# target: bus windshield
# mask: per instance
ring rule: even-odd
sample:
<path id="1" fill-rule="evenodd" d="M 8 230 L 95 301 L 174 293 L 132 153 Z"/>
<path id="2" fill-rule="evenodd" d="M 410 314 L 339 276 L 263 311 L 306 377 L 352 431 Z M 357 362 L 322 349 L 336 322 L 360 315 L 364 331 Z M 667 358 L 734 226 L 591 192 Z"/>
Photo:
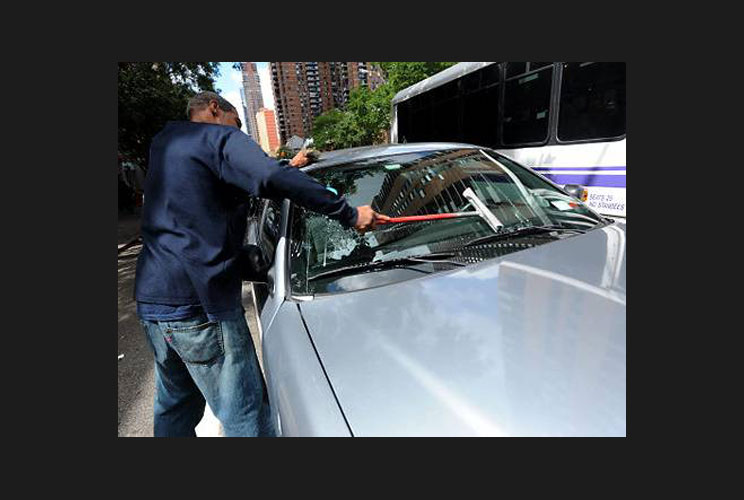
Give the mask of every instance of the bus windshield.
<path id="1" fill-rule="evenodd" d="M 470 211 L 474 209 L 463 195 L 464 190 L 470 187 L 504 226 L 505 230 L 532 226 L 587 230 L 602 224 L 604 219 L 574 198 L 567 195 L 525 168 L 492 151 L 486 152 L 476 149 L 451 149 L 410 153 L 365 160 L 311 172 L 317 180 L 346 198 L 352 206 L 369 205 L 378 212 L 392 217 Z M 408 256 L 423 256 L 465 247 L 469 243 L 494 233 L 481 217 L 472 217 L 413 223 L 380 225 L 374 230 L 361 235 L 352 229 L 344 229 L 339 222 L 295 206 L 292 211 L 291 279 L 294 292 L 311 293 L 318 291 L 313 276 L 343 267 Z"/>

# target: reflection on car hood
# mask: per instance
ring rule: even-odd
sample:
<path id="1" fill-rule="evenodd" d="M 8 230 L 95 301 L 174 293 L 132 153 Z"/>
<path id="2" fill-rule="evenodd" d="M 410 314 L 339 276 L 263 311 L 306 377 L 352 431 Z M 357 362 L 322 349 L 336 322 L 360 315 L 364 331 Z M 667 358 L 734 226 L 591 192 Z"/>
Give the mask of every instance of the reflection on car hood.
<path id="1" fill-rule="evenodd" d="M 438 274 L 377 288 L 325 297 L 301 304 L 302 313 L 353 433 L 358 436 L 404 435 L 625 436 L 626 323 L 625 284 L 625 224 L 616 224 L 443 274 Z"/>

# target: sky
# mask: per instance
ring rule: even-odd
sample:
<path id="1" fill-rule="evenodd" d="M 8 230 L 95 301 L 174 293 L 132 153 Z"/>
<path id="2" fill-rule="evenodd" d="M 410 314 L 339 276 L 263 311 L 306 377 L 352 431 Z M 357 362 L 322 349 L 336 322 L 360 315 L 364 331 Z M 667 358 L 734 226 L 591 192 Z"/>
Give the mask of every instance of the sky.
<path id="1" fill-rule="evenodd" d="M 232 68 L 232 62 L 219 62 L 220 75 L 215 81 L 215 88 L 219 90 L 219 94 L 226 99 L 237 108 L 243 124 L 242 130 L 247 133 L 247 121 L 244 115 L 243 109 L 240 97 L 240 89 L 242 85 L 242 75 L 240 71 Z M 264 104 L 265 108 L 274 109 L 274 100 L 271 85 L 268 62 L 256 62 Z"/>

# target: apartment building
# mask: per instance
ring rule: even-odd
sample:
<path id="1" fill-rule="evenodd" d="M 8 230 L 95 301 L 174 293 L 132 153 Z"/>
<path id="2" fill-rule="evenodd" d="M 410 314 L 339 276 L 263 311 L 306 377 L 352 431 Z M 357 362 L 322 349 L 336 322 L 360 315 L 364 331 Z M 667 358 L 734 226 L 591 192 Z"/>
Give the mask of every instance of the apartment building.
<path id="1" fill-rule="evenodd" d="M 273 94 L 274 95 L 277 124 L 282 145 L 294 134 L 305 139 L 311 135 L 314 118 L 324 112 L 334 108 L 343 108 L 348 101 L 350 90 L 359 86 L 366 86 L 374 89 L 383 82 L 378 68 L 367 62 L 270 62 Z"/>

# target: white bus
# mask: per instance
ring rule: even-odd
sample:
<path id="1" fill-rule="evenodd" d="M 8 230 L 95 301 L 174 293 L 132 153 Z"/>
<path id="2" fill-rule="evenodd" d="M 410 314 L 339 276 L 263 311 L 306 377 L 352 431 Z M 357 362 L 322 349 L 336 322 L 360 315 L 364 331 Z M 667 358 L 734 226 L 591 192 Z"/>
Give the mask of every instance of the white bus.
<path id="1" fill-rule="evenodd" d="M 543 175 L 559 185 L 580 184 L 588 189 L 587 204 L 602 214 L 626 218 L 626 110 L 625 103 L 626 63 L 608 62 L 462 62 L 399 92 L 394 98 L 391 131 L 391 143 L 439 141 L 472 143 L 494 149 Z"/>

